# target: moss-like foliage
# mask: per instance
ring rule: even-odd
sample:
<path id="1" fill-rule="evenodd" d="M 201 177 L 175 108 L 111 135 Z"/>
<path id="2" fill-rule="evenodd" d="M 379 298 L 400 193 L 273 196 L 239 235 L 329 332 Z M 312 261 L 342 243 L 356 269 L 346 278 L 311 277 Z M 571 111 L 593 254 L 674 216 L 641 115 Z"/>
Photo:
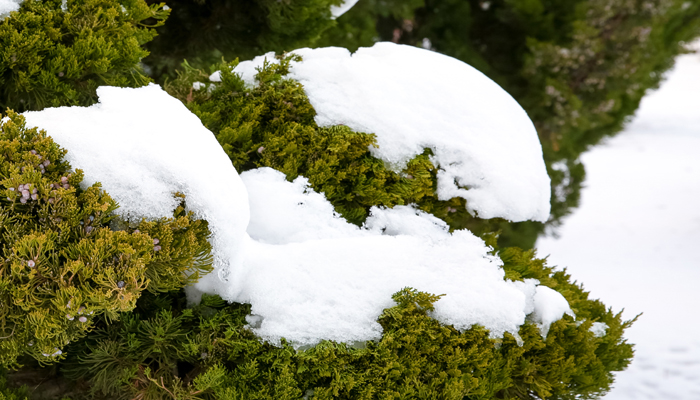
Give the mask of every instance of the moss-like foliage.
<path id="1" fill-rule="evenodd" d="M 64 159 L 66 152 L 41 130 L 26 128 L 24 118 L 10 111 L 7 120 L 0 125 L 0 241 L 0 367 L 16 367 L 20 356 L 29 355 L 43 364 L 62 360 L 64 346 L 85 336 L 93 327 L 96 318 L 117 319 L 120 313 L 132 310 L 144 290 L 155 292 L 178 290 L 212 269 L 207 222 L 195 219 L 180 206 L 172 218 L 130 225 L 115 219 L 116 202 L 96 184 L 86 188 L 80 187 L 83 175 L 81 170 L 72 171 L 70 166 Z"/>
<path id="2" fill-rule="evenodd" d="M 199 399 L 387 399 L 489 399 L 591 398 L 606 392 L 612 381 L 611 372 L 623 369 L 632 357 L 632 348 L 622 339 L 622 332 L 630 324 L 608 310 L 598 300 L 593 300 L 563 272 L 554 272 L 532 253 L 512 248 L 500 252 L 508 276 L 541 279 L 544 284 L 562 292 L 577 313 L 577 322 L 568 316 L 553 324 L 546 338 L 542 337 L 538 327 L 528 322 L 520 328 L 521 346 L 510 333 L 499 339 L 489 338 L 488 332 L 477 325 L 462 333 L 429 317 L 434 304 L 440 297 L 407 288 L 393 295 L 396 306 L 385 310 L 379 319 L 384 331 L 382 338 L 375 342 L 348 344 L 325 342 L 304 350 L 296 350 L 286 342 L 277 347 L 262 342 L 249 330 L 246 319 L 251 307 L 241 304 L 227 304 L 218 297 L 205 296 L 201 304 L 188 310 L 183 293 L 142 296 L 136 310 L 113 324 L 102 323 L 82 342 L 69 346 L 72 356 L 64 365 L 64 379 L 74 379 L 87 391 L 82 395 L 90 398 Z M 597 338 L 589 329 L 595 320 L 609 325 L 605 335 Z"/>
<path id="3" fill-rule="evenodd" d="M 460 198 L 439 201 L 436 193 L 438 168 L 430 160 L 430 148 L 410 161 L 405 169 L 398 173 L 387 168 L 383 161 L 372 156 L 368 148 L 376 145 L 376 138 L 372 133 L 355 132 L 346 126 L 318 127 L 314 120 L 316 114 L 300 84 L 285 77 L 293 57 L 280 57 L 279 64 L 267 64 L 258 74 L 259 85 L 248 89 L 238 75 L 230 71 L 237 62 L 220 64 L 222 82 L 197 90 L 193 89 L 193 82 L 207 81 L 208 74 L 185 64 L 185 72 L 165 86 L 169 93 L 183 101 L 215 135 L 239 172 L 265 166 L 284 172 L 290 181 L 301 175 L 307 177 L 312 187 L 325 195 L 339 213 L 349 221 L 358 225 L 364 222 L 372 206 L 392 207 L 396 205 L 416 204 L 423 210 L 443 219 L 454 229 L 469 229 L 478 234 L 502 230 L 500 244 L 504 246 L 521 245 L 510 224 L 501 219 L 484 220 L 472 217 L 466 210 L 465 200 Z"/>
<path id="4" fill-rule="evenodd" d="M 18 11 L 0 21 L 0 111 L 9 108 L 19 111 L 42 109 L 49 106 L 78 105 L 90 105 L 97 100 L 95 90 L 100 85 L 127 87 L 139 87 L 148 83 L 149 79 L 142 74 L 139 63 L 148 53 L 142 46 L 156 35 L 153 27 L 159 26 L 169 14 L 157 5 L 149 6 L 142 0 L 68 0 L 63 6 L 61 0 L 25 0 Z"/>
<path id="5" fill-rule="evenodd" d="M 147 46 L 152 55 L 144 61 L 152 68 L 153 75 L 157 78 L 174 74 L 175 70 L 185 58 L 197 66 L 207 66 L 216 61 L 222 56 L 231 59 L 237 57 L 250 58 L 269 51 L 286 51 L 306 46 L 313 42 L 324 31 L 334 25 L 331 15 L 331 6 L 341 4 L 341 0 L 174 0 L 166 2 L 172 9 L 172 13 L 166 24 L 157 30 L 159 36 Z M 146 0 L 150 4 L 159 2 L 156 0 Z"/>
<path id="6" fill-rule="evenodd" d="M 353 51 L 360 46 L 370 46 L 377 41 L 390 41 L 430 48 L 470 64 L 498 83 L 518 101 L 528 113 L 538 131 L 552 183 L 552 211 L 549 225 L 556 226 L 579 202 L 581 185 L 585 174 L 578 156 L 603 138 L 619 132 L 636 110 L 644 93 L 657 86 L 676 56 L 684 52 L 683 45 L 700 36 L 700 2 L 684 0 L 647 1 L 643 0 L 412 0 L 363 0 L 338 19 L 336 26 L 328 30 L 315 45 L 346 47 Z M 523 244 L 529 241 L 533 246 L 536 237 L 545 227 L 537 223 L 512 225 Z"/>

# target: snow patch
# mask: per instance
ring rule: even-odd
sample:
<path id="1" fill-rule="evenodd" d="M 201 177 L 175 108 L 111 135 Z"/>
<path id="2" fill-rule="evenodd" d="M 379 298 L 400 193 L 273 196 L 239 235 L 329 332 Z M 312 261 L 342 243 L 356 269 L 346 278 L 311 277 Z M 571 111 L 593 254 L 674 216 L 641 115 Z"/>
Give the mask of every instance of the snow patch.
<path id="1" fill-rule="evenodd" d="M 359 0 L 344 0 L 343 3 L 337 6 L 335 5 L 331 6 L 331 9 L 332 19 L 335 19 L 339 17 L 351 9 L 358 1 Z"/>
<path id="2" fill-rule="evenodd" d="M 492 337 L 501 337 L 506 331 L 516 335 L 527 314 L 535 310 L 536 279 L 523 282 L 505 281 L 500 259 L 489 254 L 490 249 L 482 240 L 465 230 L 449 233 L 444 222 L 431 215 L 409 206 L 401 206 L 390 209 L 373 208 L 364 228 L 360 229 L 339 217 L 325 197 L 311 190 L 305 177 L 288 182 L 280 172 L 265 167 L 240 174 L 248 190 L 251 207 L 250 240 L 245 245 L 241 262 L 231 269 L 227 282 L 217 287 L 215 292 L 230 301 L 251 303 L 256 324 L 250 328 L 267 340 L 277 343 L 283 336 L 298 346 L 316 344 L 321 338 L 349 343 L 381 338 L 382 330 L 376 320 L 385 308 L 394 306 L 390 295 L 408 286 L 424 292 L 446 295 L 436 303 L 433 318 L 461 330 L 478 324 L 490 329 Z M 540 309 L 556 308 L 559 303 L 549 306 L 542 298 Z"/>
<path id="3" fill-rule="evenodd" d="M 538 324 L 542 336 L 546 337 L 550 328 L 551 324 L 559 320 L 566 314 L 576 318 L 566 299 L 558 292 L 546 286 L 537 286 L 534 296 L 534 309 L 533 320 Z"/>
<path id="4" fill-rule="evenodd" d="M 1 21 L 9 16 L 11 12 L 18 11 L 23 0 L 0 0 L 0 21 Z"/>
<path id="5" fill-rule="evenodd" d="M 213 234 L 212 242 L 217 270 L 235 258 L 237 246 L 244 234 L 250 218 L 246 190 L 235 169 L 212 133 L 178 100 L 170 96 L 158 86 L 153 84 L 137 89 L 109 87 L 97 88 L 99 103 L 89 107 L 64 107 L 24 113 L 28 126 L 43 129 L 61 146 L 68 150 L 67 159 L 74 168 L 85 170 L 84 188 L 98 182 L 121 205 L 116 214 L 132 221 L 170 217 L 178 204 L 172 193 L 179 192 L 186 194 L 187 207 L 200 218 L 206 219 Z"/>
<path id="6" fill-rule="evenodd" d="M 593 333 L 595 337 L 604 337 L 609 327 L 607 324 L 600 322 L 594 322 L 590 328 L 589 330 Z"/>

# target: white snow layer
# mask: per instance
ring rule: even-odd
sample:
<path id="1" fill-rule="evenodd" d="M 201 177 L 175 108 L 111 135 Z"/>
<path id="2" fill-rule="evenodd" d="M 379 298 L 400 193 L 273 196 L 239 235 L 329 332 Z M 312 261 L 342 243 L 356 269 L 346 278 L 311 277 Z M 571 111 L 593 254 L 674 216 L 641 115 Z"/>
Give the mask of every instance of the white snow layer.
<path id="1" fill-rule="evenodd" d="M 505 280 L 501 262 L 481 240 L 465 229 L 450 234 L 445 223 L 431 215 L 407 206 L 386 209 L 374 208 L 362 229 L 339 217 L 324 196 L 310 189 L 304 177 L 289 183 L 281 172 L 266 168 L 245 172 L 240 177 L 214 137 L 186 107 L 155 85 L 137 89 L 105 87 L 98 88 L 99 103 L 90 107 L 65 107 L 25 113 L 29 125 L 43 128 L 67 151 L 70 163 L 86 172 L 85 186 L 98 181 L 120 204 L 119 214 L 131 219 L 168 217 L 176 205 L 171 193 L 186 193 L 188 208 L 209 221 L 213 234 L 216 269 L 188 290 L 192 300 L 202 293 L 218 294 L 229 301 L 251 303 L 254 316 L 249 319 L 250 326 L 259 336 L 276 344 L 283 337 L 298 346 L 315 344 L 324 339 L 349 342 L 379 339 L 383 331 L 376 320 L 384 309 L 394 305 L 390 295 L 406 287 L 445 296 L 436 303 L 433 318 L 462 330 L 478 324 L 490 330 L 494 338 L 509 332 L 516 334 L 528 314 L 542 327 L 561 317 L 569 306 L 560 294 L 537 285 L 537 281 L 514 282 Z"/>
<path id="2" fill-rule="evenodd" d="M 351 9 L 358 1 L 359 0 L 344 0 L 343 3 L 337 6 L 333 5 L 331 8 L 332 19 L 335 19 L 339 17 Z"/>
<path id="3" fill-rule="evenodd" d="M 339 217 L 324 196 L 310 189 L 304 177 L 288 183 L 282 173 L 269 168 L 262 168 L 240 174 L 248 190 L 252 219 L 248 231 L 252 239 L 245 246 L 241 263 L 231 270 L 228 284 L 217 287 L 215 292 L 228 300 L 252 304 L 252 313 L 259 317 L 252 328 L 258 335 L 274 342 L 283 336 L 298 345 L 313 344 L 322 339 L 351 342 L 380 338 L 382 331 L 376 320 L 384 308 L 392 307 L 391 295 L 407 286 L 426 292 L 445 295 L 436 305 L 433 318 L 462 330 L 478 324 L 490 329 L 492 336 L 499 337 L 508 332 L 515 334 L 529 312 L 542 311 L 532 316 L 538 324 L 549 324 L 563 315 L 562 302 L 568 311 L 568 303 L 558 292 L 536 285 L 538 281 L 506 282 L 499 258 L 488 254 L 490 249 L 481 240 L 465 229 L 449 234 L 446 223 L 431 215 L 408 206 L 398 206 L 392 209 L 373 208 L 364 228 L 360 229 Z M 535 295 L 546 289 L 548 297 L 540 299 Z"/>
<path id="4" fill-rule="evenodd" d="M 142 218 L 153 219 L 170 216 L 179 203 L 172 193 L 179 192 L 186 194 L 187 207 L 199 217 L 207 220 L 214 237 L 215 265 L 218 271 L 235 256 L 235 246 L 230 245 L 241 241 L 249 220 L 249 211 L 246 190 L 235 169 L 212 133 L 178 100 L 170 96 L 158 86 L 153 84 L 139 89 L 104 87 L 97 88 L 99 103 L 89 107 L 71 107 L 49 108 L 39 112 L 24 112 L 28 125 L 44 129 L 60 145 L 68 150 L 67 159 L 74 168 L 85 170 L 83 186 L 88 187 L 97 182 L 121 205 L 117 213 L 127 219 L 138 221 Z"/>
<path id="5" fill-rule="evenodd" d="M 316 122 L 321 126 L 346 125 L 354 130 L 376 134 L 379 148 L 371 147 L 370 151 L 397 172 L 402 170 L 408 161 L 428 148 L 434 152 L 433 163 L 440 168 L 438 175 L 438 197 L 443 200 L 458 197 L 466 198 L 469 211 L 485 219 L 500 217 L 513 221 L 535 220 L 546 221 L 550 210 L 550 181 L 547 174 L 537 133 L 527 114 L 513 98 L 494 82 L 472 67 L 456 59 L 423 49 L 383 42 L 368 48 L 361 48 L 354 54 L 343 48 L 298 49 L 292 52 L 301 56 L 304 61 L 292 63 L 289 76 L 302 84 L 317 113 Z M 242 62 L 234 70 L 250 85 L 255 85 L 255 75 L 265 60 L 276 63 L 273 52 Z M 216 73 L 210 79 L 220 79 Z"/>
<path id="6" fill-rule="evenodd" d="M 0 21 L 1 21 L 10 15 L 11 12 L 19 10 L 21 4 L 24 0 L 0 0 Z"/>

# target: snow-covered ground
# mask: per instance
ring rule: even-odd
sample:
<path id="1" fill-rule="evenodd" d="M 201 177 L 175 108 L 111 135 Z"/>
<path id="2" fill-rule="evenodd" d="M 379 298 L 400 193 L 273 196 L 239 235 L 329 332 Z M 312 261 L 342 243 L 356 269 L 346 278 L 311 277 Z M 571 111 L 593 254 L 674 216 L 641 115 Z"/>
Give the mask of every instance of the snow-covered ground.
<path id="1" fill-rule="evenodd" d="M 636 344 L 636 358 L 627 370 L 617 374 L 615 387 L 604 400 L 700 400 L 700 205 L 700 54 L 681 56 L 660 89 L 645 98 L 634 120 L 623 133 L 585 154 L 583 159 L 587 172 L 586 187 L 583 191 L 581 205 L 558 232 L 559 238 L 543 238 L 538 243 L 540 256 L 549 255 L 550 264 L 564 267 L 596 297 L 601 299 L 615 310 L 625 309 L 626 318 L 644 313 L 628 332 L 629 341 Z"/>

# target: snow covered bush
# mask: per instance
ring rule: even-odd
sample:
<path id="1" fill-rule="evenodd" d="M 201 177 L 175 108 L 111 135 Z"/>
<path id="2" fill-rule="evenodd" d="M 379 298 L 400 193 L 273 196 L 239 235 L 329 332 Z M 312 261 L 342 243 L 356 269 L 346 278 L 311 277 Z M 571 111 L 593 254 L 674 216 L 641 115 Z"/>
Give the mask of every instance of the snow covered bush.
<path id="1" fill-rule="evenodd" d="M 295 2 L 176 1 L 171 7 L 139 1 L 80 0 L 62 1 L 0 3 L 10 11 L 0 23 L 1 106 L 27 110 L 72 105 L 8 115 L 1 124 L 0 198 L 0 359 L 2 396 L 23 398 L 22 383 L 37 389 L 30 397 L 54 396 L 76 399 L 255 399 L 408 398 L 491 399 L 592 398 L 609 390 L 615 372 L 627 366 L 633 353 L 622 334 L 631 323 L 593 299 L 563 271 L 555 271 L 531 251 L 498 246 L 496 232 L 518 221 L 546 221 L 550 211 L 550 184 L 535 126 L 519 104 L 493 81 L 461 61 L 425 50 L 385 42 L 352 55 L 342 48 L 300 49 L 280 57 L 270 54 L 240 63 L 222 63 L 206 73 L 199 68 L 220 55 L 251 55 L 312 41 L 353 2 L 314 0 Z M 164 89 L 147 82 L 138 65 L 158 26 L 163 38 L 150 44 L 154 57 L 146 62 L 155 78 L 169 75 L 171 67 L 192 55 L 192 64 Z M 160 26 L 171 11 L 173 24 Z"/>
<path id="2" fill-rule="evenodd" d="M 3 197 L 0 201 L 0 241 L 3 257 L 0 267 L 0 301 L 2 305 L 0 316 L 0 367 L 17 367 L 23 356 L 33 357 L 42 365 L 63 359 L 63 347 L 83 337 L 94 328 L 96 321 L 118 319 L 121 312 L 132 310 L 143 291 L 166 292 L 180 289 L 211 269 L 207 224 L 203 221 L 194 219 L 179 206 L 172 218 L 128 224 L 115 218 L 114 212 L 118 207 L 114 200 L 96 184 L 82 189 L 83 171 L 73 169 L 64 159 L 66 152 L 41 130 L 26 128 L 24 117 L 11 112 L 0 125 L 0 147 L 4 156 L 0 163 L 0 188 Z"/>
<path id="3" fill-rule="evenodd" d="M 676 56 L 685 52 L 684 45 L 700 35 L 700 2 L 684 0 L 556 0 L 552 1 L 452 0 L 407 1 L 403 0 L 363 0 L 337 20 L 337 25 L 326 31 L 316 45 L 345 47 L 351 50 L 380 41 L 391 41 L 427 48 L 459 59 L 475 67 L 497 82 L 523 106 L 537 127 L 552 183 L 552 212 L 549 224 L 554 226 L 577 205 L 585 173 L 578 156 L 603 138 L 618 133 L 633 114 L 646 90 L 656 88 Z M 531 248 L 544 227 L 535 221 L 504 225 L 501 241 Z"/>
<path id="4" fill-rule="evenodd" d="M 144 85 L 150 81 L 142 72 L 138 62 L 149 53 L 141 46 L 155 37 L 154 27 L 159 26 L 169 13 L 156 5 L 149 6 L 142 0 L 27 0 L 18 5 L 17 9 L 0 18 L 0 111 L 10 107 L 16 111 L 37 110 L 50 106 L 73 105 L 88 105 L 96 100 L 95 89 L 101 85 L 137 87 Z"/>
<path id="5" fill-rule="evenodd" d="M 418 144 L 413 155 L 405 157 L 400 168 L 392 168 L 390 160 L 373 156 L 372 148 L 381 153 L 389 141 L 406 143 L 408 139 L 389 138 L 380 146 L 375 132 L 364 133 L 350 128 L 352 116 L 341 117 L 342 121 L 319 126 L 316 122 L 317 114 L 299 81 L 289 78 L 290 64 L 301 60 L 300 56 L 277 57 L 270 54 L 249 62 L 220 65 L 221 71 L 212 76 L 217 83 L 205 85 L 209 80 L 208 74 L 188 66 L 186 72 L 165 87 L 170 93 L 179 98 L 214 132 L 238 171 L 265 166 L 284 172 L 290 181 L 304 175 L 315 190 L 323 193 L 341 215 L 351 222 L 361 225 L 368 216 L 371 207 L 417 204 L 419 208 L 446 221 L 452 229 L 468 229 L 478 233 L 493 232 L 507 226 L 503 217 L 513 220 L 546 219 L 548 214 L 548 182 L 530 181 L 522 192 L 501 192 L 500 201 L 513 200 L 497 212 L 479 207 L 476 202 L 487 203 L 473 194 L 480 190 L 485 192 L 508 172 L 495 172 L 498 167 L 492 166 L 489 171 L 480 171 L 478 165 L 467 166 L 469 176 L 479 176 L 469 181 L 465 175 L 453 177 L 460 182 L 454 189 L 445 189 L 445 184 L 450 178 L 438 176 L 452 165 L 462 165 L 462 160 L 477 156 L 458 153 L 454 159 L 443 158 L 442 164 L 432 162 L 440 156 L 434 152 L 455 152 L 454 137 L 445 142 Z M 504 146 L 490 155 L 494 157 L 512 158 L 511 163 L 518 163 L 523 174 L 543 168 L 525 157 L 532 143 L 512 143 L 513 152 L 509 154 Z M 399 110 L 399 117 L 418 105 L 392 104 L 390 99 L 378 98 L 374 102 L 390 104 Z M 513 126 L 501 126 L 494 129 L 491 140 L 498 141 L 498 134 L 508 134 L 521 128 Z M 322 65 L 306 72 L 307 76 L 318 74 L 319 70 L 335 70 L 333 66 Z M 349 114 L 360 114 L 367 111 L 342 103 Z M 387 113 L 364 117 L 370 121 L 381 121 L 389 118 Z M 421 56 L 406 48 L 401 48 L 408 58 Z M 388 44 L 373 51 L 378 54 L 394 48 Z M 510 179 L 526 182 L 529 178 L 515 176 L 511 171 Z M 386 57 L 386 73 L 391 75 L 391 59 Z M 416 123 L 416 132 L 420 122 L 435 123 L 423 118 L 406 124 Z M 356 86 L 359 82 L 346 79 L 345 87 Z M 484 97 L 476 94 L 471 101 L 484 102 Z M 473 138 L 472 148 L 480 148 L 481 142 Z M 448 126 L 446 131 L 459 132 L 459 128 Z M 246 79 L 241 79 L 239 71 L 247 71 Z M 466 198 L 472 195 L 474 204 L 467 204 Z M 367 87 L 379 85 L 377 81 L 370 81 Z M 459 187 L 470 187 L 472 191 L 460 191 Z M 402 74 L 410 79 L 412 72 L 407 71 Z M 314 82 L 320 87 L 326 87 L 322 82 Z M 431 128 L 437 132 L 446 127 Z M 521 211 L 529 207 L 537 211 Z M 426 102 L 436 102 L 434 96 Z M 351 75 L 350 70 L 339 74 Z M 436 85 L 434 80 L 425 85 Z M 453 93 L 463 90 L 455 87 Z M 474 83 L 472 76 L 465 78 Z M 406 134 L 405 129 L 396 135 Z M 321 53 L 316 59 L 323 60 Z"/>

